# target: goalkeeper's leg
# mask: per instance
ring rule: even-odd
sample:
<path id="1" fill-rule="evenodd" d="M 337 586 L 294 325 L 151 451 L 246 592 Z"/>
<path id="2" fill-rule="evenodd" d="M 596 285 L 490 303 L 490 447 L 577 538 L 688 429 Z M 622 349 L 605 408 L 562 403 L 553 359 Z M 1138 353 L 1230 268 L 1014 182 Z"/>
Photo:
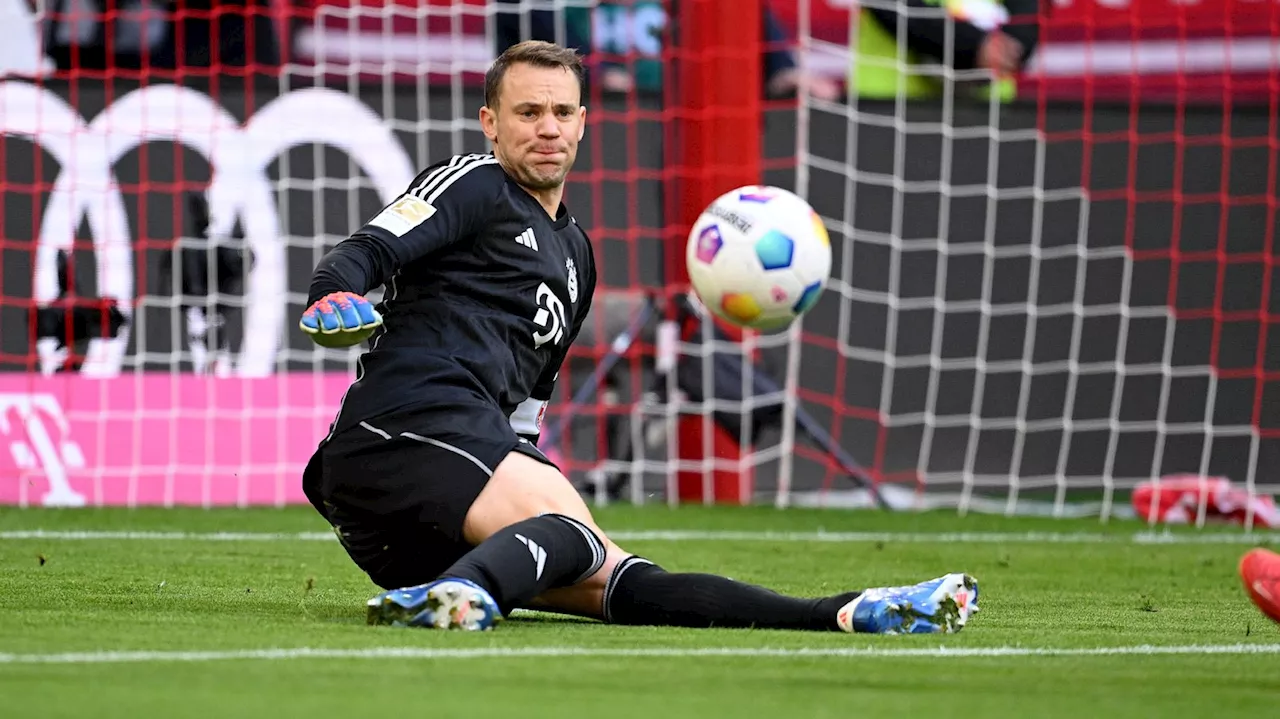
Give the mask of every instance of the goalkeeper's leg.
<path id="1" fill-rule="evenodd" d="M 487 629 L 513 609 L 528 605 L 539 595 L 550 590 L 579 584 L 620 562 L 626 555 L 604 537 L 578 493 L 555 467 L 533 456 L 536 449 L 520 446 L 492 464 L 491 475 L 475 486 L 475 495 L 463 491 L 447 503 L 462 510 L 457 512 L 457 534 L 471 548 L 425 583 L 396 587 L 373 598 L 369 603 L 369 622 L 442 628 Z M 480 457 L 486 443 L 473 438 L 467 447 L 468 455 Z"/>
<path id="2" fill-rule="evenodd" d="M 826 630 L 838 629 L 838 612 L 856 596 L 852 594 L 820 599 L 803 599 L 784 596 L 762 588 L 711 575 L 667 573 L 616 546 L 596 524 L 586 504 L 569 482 L 552 466 L 515 451 L 500 464 L 466 514 L 462 532 L 476 547 L 441 574 L 440 581 L 461 580 L 485 590 L 506 615 L 512 608 L 535 606 L 627 624 L 655 624 L 692 627 L 715 626 Z M 545 598 L 555 592 L 567 603 L 556 608 Z"/>
<path id="3" fill-rule="evenodd" d="M 816 598 L 786 596 L 769 589 L 711 574 L 695 573 L 670 573 L 642 557 L 629 556 L 614 565 L 605 577 L 603 572 L 578 586 L 546 592 L 531 605 L 538 608 L 596 617 L 613 624 L 628 625 L 777 629 L 871 633 L 930 633 L 959 631 L 977 609 L 978 583 L 965 574 L 951 574 L 911 586 L 875 588 Z"/>
<path id="4" fill-rule="evenodd" d="M 378 417 L 336 434 L 320 445 L 304 472 L 304 488 L 313 505 L 336 530 L 349 556 L 385 591 L 368 602 L 367 613 L 370 623 L 478 630 L 490 628 L 504 613 L 553 588 L 572 585 L 596 574 L 606 561 L 606 548 L 582 500 L 558 471 L 506 431 L 487 431 L 505 417 L 454 412 L 450 421 L 459 431 L 421 435 L 416 433 L 439 419 L 430 415 L 404 414 Z M 613 546 L 614 563 L 624 555 Z"/>
<path id="5" fill-rule="evenodd" d="M 952 631 L 962 625 L 977 591 L 964 575 L 952 575 L 914 587 L 846 593 L 824 598 L 792 598 L 764 588 L 708 574 L 673 574 L 630 554 L 608 539 L 573 486 L 552 466 L 517 450 L 497 464 L 473 500 L 469 499 L 459 533 L 471 548 L 432 580 L 412 585 L 396 584 L 369 603 L 370 622 L 483 630 L 516 607 L 535 607 L 598 618 L 615 624 L 861 631 Z M 453 455 L 446 453 L 433 460 L 439 465 Z M 461 472 L 466 465 L 448 471 Z"/>
<path id="6" fill-rule="evenodd" d="M 607 576 L 603 573 L 589 581 L 572 587 L 547 591 L 528 606 L 534 608 L 596 618 L 614 624 L 688 627 L 693 628 L 747 628 L 834 631 L 840 629 L 837 619 L 840 609 L 858 597 L 858 591 L 822 598 L 806 598 L 787 596 L 766 588 L 711 574 L 695 573 L 669 573 L 647 560 L 631 555 L 614 564 Z"/>
<path id="7" fill-rule="evenodd" d="M 598 618 L 614 624 L 695 627 L 725 627 L 886 633 L 893 632 L 948 632 L 960 629 L 976 606 L 977 585 L 966 575 L 953 574 L 910 587 L 872 589 L 818 598 L 790 597 L 765 588 L 710 574 L 667 572 L 647 560 L 630 554 L 608 539 L 575 489 L 554 467 L 520 452 L 512 452 L 503 460 L 467 512 L 463 527 L 464 538 L 476 547 L 443 572 L 436 586 L 456 587 L 463 598 L 471 595 L 467 587 L 479 587 L 491 596 L 504 614 L 517 607 L 535 607 Z"/>

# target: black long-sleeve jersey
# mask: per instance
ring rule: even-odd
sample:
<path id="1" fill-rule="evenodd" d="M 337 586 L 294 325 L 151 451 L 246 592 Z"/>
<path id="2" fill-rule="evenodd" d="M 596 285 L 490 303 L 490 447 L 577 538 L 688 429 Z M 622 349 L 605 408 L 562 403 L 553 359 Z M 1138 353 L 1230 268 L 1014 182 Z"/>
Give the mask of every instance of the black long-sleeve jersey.
<path id="1" fill-rule="evenodd" d="M 451 413 L 470 408 L 499 409 L 519 436 L 536 443 L 543 407 L 551 397 L 562 362 L 590 310 L 597 276 L 590 240 L 562 203 L 554 219 L 505 172 L 492 154 L 457 155 L 423 170 L 399 198 L 322 258 L 311 282 L 308 305 L 331 292 L 347 291 L 364 294 L 385 283 L 384 300 L 377 306 L 384 323 L 358 361 L 356 378 L 344 397 L 330 435 L 373 417 L 422 410 L 425 422 L 439 422 L 446 431 Z"/>

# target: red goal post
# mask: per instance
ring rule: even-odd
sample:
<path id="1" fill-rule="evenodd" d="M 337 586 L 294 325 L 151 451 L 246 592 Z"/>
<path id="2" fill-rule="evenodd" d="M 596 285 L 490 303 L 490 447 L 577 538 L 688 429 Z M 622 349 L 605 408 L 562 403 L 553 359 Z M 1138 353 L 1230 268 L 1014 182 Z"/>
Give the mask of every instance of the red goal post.
<path id="1" fill-rule="evenodd" d="M 668 127 L 675 151 L 667 171 L 678 213 L 668 248 L 667 295 L 689 292 L 685 253 L 688 230 L 713 199 L 734 188 L 762 182 L 764 91 L 762 23 L 763 3 L 758 0 L 680 0 L 674 9 L 673 47 L 668 54 L 673 85 L 668 95 L 673 104 Z M 700 409 L 681 407 L 674 439 L 677 466 L 671 491 L 680 502 L 750 503 L 754 497 L 754 466 L 749 457 L 752 442 L 718 423 L 710 406 L 717 400 L 704 396 Z M 682 339 L 701 339 L 709 329 L 696 323 L 679 325 Z M 710 318 L 709 322 L 734 340 L 742 340 L 743 333 Z M 705 367 L 699 385 L 714 384 L 713 367 Z M 701 358 L 703 366 L 713 360 L 705 353 Z"/>

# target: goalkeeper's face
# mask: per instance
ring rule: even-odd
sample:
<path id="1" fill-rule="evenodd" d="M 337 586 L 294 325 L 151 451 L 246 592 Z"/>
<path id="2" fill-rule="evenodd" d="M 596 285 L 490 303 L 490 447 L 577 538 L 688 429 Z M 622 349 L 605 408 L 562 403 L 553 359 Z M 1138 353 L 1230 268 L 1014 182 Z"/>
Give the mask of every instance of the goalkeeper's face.
<path id="1" fill-rule="evenodd" d="M 482 109 L 481 122 L 486 135 L 494 144 L 495 154 L 517 181 L 531 190 L 550 190 L 562 185 L 576 158 L 577 149 L 585 129 L 585 109 L 582 105 L 578 80 L 572 72 L 563 68 L 538 67 L 526 64 L 514 64 L 506 71 L 497 107 Z"/>

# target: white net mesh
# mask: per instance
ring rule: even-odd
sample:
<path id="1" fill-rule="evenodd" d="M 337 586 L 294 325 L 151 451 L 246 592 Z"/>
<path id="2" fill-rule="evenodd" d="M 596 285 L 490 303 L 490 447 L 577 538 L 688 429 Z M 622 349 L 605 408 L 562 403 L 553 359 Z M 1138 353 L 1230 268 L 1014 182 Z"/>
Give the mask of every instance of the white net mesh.
<path id="1" fill-rule="evenodd" d="M 823 418 L 847 449 L 900 491 L 885 490 L 905 506 L 952 506 L 965 510 L 1114 516 L 1131 514 L 1129 491 L 1141 483 L 1177 474 L 1226 477 L 1248 491 L 1271 492 L 1267 432 L 1275 417 L 1260 406 L 1267 392 L 1266 361 L 1274 360 L 1265 331 L 1272 258 L 1263 241 L 1275 231 L 1275 218 L 1250 206 L 1276 204 L 1267 197 L 1267 167 L 1274 167 L 1275 145 L 1263 140 L 1275 108 L 1237 106 L 1234 123 L 1222 120 L 1228 109 L 1094 103 L 1041 104 L 1033 91 L 1012 104 L 976 97 L 965 76 L 935 64 L 924 71 L 944 78 L 937 98 L 835 103 L 804 101 L 798 184 L 832 228 L 837 254 L 832 289 L 808 319 L 800 345 L 799 404 Z M 838 480 L 830 458 L 808 451 L 784 452 L 800 466 L 817 464 L 821 486 L 794 489 L 792 501 L 832 505 L 866 501 Z M 849 50 L 808 38 L 818 67 Z M 892 2 L 878 3 L 906 15 L 939 10 L 907 10 Z M 1230 170 L 1244 163 L 1260 173 Z"/>

